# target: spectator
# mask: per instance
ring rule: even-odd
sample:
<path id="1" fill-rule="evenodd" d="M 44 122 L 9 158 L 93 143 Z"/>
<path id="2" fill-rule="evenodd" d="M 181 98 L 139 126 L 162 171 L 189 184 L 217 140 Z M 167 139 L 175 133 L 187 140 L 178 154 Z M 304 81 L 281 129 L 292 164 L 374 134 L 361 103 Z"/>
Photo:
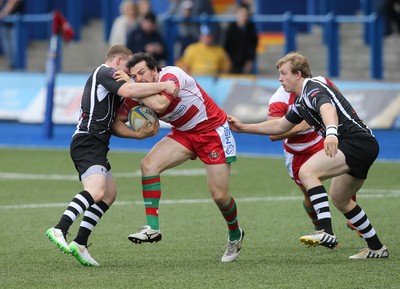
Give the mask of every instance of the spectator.
<path id="1" fill-rule="evenodd" d="M 14 46 L 13 24 L 8 22 L 1 21 L 7 16 L 17 14 L 22 14 L 24 11 L 24 0 L 0 0 L 0 35 L 1 39 L 0 44 L 2 45 L 2 49 L 11 69 L 15 68 L 14 58 L 16 58 L 13 54 L 18 50 Z"/>
<path id="2" fill-rule="evenodd" d="M 179 46 L 177 47 L 178 57 L 180 57 L 188 45 L 198 41 L 199 37 L 199 30 L 200 26 L 199 23 L 189 18 L 207 14 L 212 16 L 214 13 L 211 1 L 207 0 L 169 0 L 169 6 L 166 13 L 161 16 L 162 21 L 171 16 L 182 16 L 184 21 L 177 23 L 177 31 L 178 37 L 177 41 Z M 219 39 L 219 26 L 215 22 L 213 25 L 214 39 Z"/>
<path id="3" fill-rule="evenodd" d="M 258 41 L 257 32 L 254 23 L 250 21 L 250 7 L 246 4 L 241 4 L 237 6 L 236 13 L 236 21 L 229 24 L 226 33 L 224 47 L 228 54 L 232 62 L 231 73 L 252 73 L 256 55 L 256 49 Z"/>
<path id="4" fill-rule="evenodd" d="M 178 36 L 180 47 L 179 57 L 181 56 L 188 45 L 198 41 L 199 35 L 199 28 L 198 24 L 189 20 L 193 16 L 192 12 L 193 4 L 191 0 L 184 0 L 181 4 L 180 11 L 180 15 L 184 18 L 183 22 L 178 24 Z"/>
<path id="5" fill-rule="evenodd" d="M 117 44 L 121 44 L 125 45 L 127 40 L 127 35 L 129 32 L 137 27 L 138 19 L 138 10 L 137 6 L 135 2 L 131 0 L 123 0 L 120 5 L 120 11 L 121 15 L 116 18 L 113 23 L 112 28 L 110 33 L 109 42 L 110 47 Z"/>
<path id="6" fill-rule="evenodd" d="M 141 19 L 137 28 L 128 33 L 126 46 L 135 53 L 140 52 L 144 52 L 151 53 L 155 57 L 158 62 L 165 63 L 167 55 L 167 51 L 165 42 L 163 38 L 159 32 L 157 28 L 157 23 L 155 13 L 149 12 Z"/>
<path id="7" fill-rule="evenodd" d="M 213 15 L 214 13 L 213 5 L 211 0 L 191 0 L 193 4 L 193 15 L 197 15 L 198 16 L 204 14 Z"/>
<path id="8" fill-rule="evenodd" d="M 383 17 L 384 23 L 384 35 L 387 36 L 392 35 L 394 32 L 393 27 L 394 29 L 393 25 L 397 25 L 396 26 L 397 33 L 400 33 L 400 0 L 383 0 L 380 5 L 380 12 Z"/>
<path id="9" fill-rule="evenodd" d="M 229 72 L 231 65 L 229 57 L 222 46 L 215 45 L 213 41 L 214 37 L 210 27 L 203 25 L 200 28 L 200 34 L 199 41 L 188 46 L 178 64 L 189 74 L 194 75 L 206 75 L 217 76 L 221 73 L 225 73 Z"/>
<path id="10" fill-rule="evenodd" d="M 152 8 L 150 0 L 138 0 L 137 2 L 139 17 L 140 20 L 145 17 L 148 13 L 154 13 Z"/>

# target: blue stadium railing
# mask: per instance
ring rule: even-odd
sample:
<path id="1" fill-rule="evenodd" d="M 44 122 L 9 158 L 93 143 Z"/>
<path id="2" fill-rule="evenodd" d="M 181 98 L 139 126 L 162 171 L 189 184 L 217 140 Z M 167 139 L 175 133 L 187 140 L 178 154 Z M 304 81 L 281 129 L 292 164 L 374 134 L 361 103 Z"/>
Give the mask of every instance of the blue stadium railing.
<path id="1" fill-rule="evenodd" d="M 382 48 L 383 44 L 382 21 L 374 12 L 368 15 L 352 16 L 342 16 L 329 13 L 325 15 L 293 15 L 288 12 L 281 15 L 253 15 L 252 19 L 254 23 L 282 23 L 282 31 L 285 36 L 285 42 L 283 54 L 296 50 L 296 25 L 302 23 L 323 25 L 324 32 L 323 35 L 323 42 L 327 48 L 327 61 L 328 73 L 330 77 L 340 77 L 340 51 L 339 24 L 344 23 L 360 24 L 364 26 L 364 43 L 370 46 L 370 56 L 371 60 L 370 71 L 371 78 L 376 79 L 383 79 L 383 63 Z M 172 16 L 165 19 L 164 31 L 167 42 L 168 52 L 168 64 L 174 63 L 174 44 L 177 38 L 177 24 L 185 19 L 179 16 Z M 204 15 L 184 20 L 202 24 L 213 23 L 224 23 L 236 20 L 234 16 L 210 15 Z"/>
<path id="2" fill-rule="evenodd" d="M 26 62 L 27 46 L 29 42 L 29 33 L 27 24 L 45 24 L 46 29 L 45 33 L 47 37 L 45 38 L 50 39 L 52 32 L 52 26 L 53 16 L 52 12 L 47 14 L 35 14 L 13 15 L 8 16 L 2 19 L 2 22 L 7 23 L 13 23 L 13 45 L 16 49 L 15 53 L 13 53 L 11 61 L 12 65 L 15 69 L 20 69 L 22 70 L 26 68 Z"/>
<path id="3" fill-rule="evenodd" d="M 340 51 L 339 24 L 344 23 L 352 23 L 356 25 L 363 25 L 364 29 L 364 42 L 370 46 L 370 60 L 371 58 L 370 73 L 372 79 L 383 79 L 383 35 L 382 31 L 383 27 L 381 18 L 374 13 L 367 15 L 353 16 L 335 15 L 331 13 L 324 15 L 293 15 L 290 13 L 285 13 L 281 15 L 253 15 L 252 19 L 256 23 L 281 23 L 283 32 L 285 36 L 285 43 L 282 55 L 288 52 L 296 50 L 296 25 L 304 23 L 310 24 L 318 24 L 323 26 L 324 30 L 323 42 L 327 48 L 327 59 L 328 75 L 331 77 L 340 77 Z M 15 69 L 26 69 L 26 46 L 28 37 L 27 33 L 26 24 L 33 23 L 46 23 L 48 28 L 48 37 L 50 40 L 51 34 L 52 13 L 47 14 L 31 14 L 11 16 L 6 17 L 3 21 L 7 22 L 14 23 L 14 28 L 15 38 L 17 42 L 17 52 L 13 61 Z M 177 24 L 185 19 L 176 15 L 165 19 L 164 28 L 169 54 L 167 64 L 174 64 L 174 45 L 177 38 Z M 204 15 L 197 17 L 191 17 L 189 21 L 204 23 L 214 22 L 223 23 L 234 21 L 234 16 L 216 15 Z"/>

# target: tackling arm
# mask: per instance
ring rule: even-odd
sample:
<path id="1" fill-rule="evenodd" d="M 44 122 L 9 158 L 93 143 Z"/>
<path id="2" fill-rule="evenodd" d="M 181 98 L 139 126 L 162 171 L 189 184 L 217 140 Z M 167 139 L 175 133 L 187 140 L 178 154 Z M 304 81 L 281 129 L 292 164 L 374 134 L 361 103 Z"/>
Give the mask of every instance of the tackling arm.
<path id="1" fill-rule="evenodd" d="M 236 132 L 265 135 L 275 135 L 284 133 L 290 131 L 296 124 L 289 122 L 284 116 L 278 119 L 274 119 L 258 123 L 244 124 L 236 118 L 232 116 L 228 115 L 228 122 L 231 129 Z"/>
<path id="2" fill-rule="evenodd" d="M 310 126 L 306 121 L 302 121 L 301 123 L 297 125 L 287 132 L 281 134 L 273 135 L 269 135 L 270 140 L 273 141 L 282 140 L 293 136 L 299 133 L 300 132 L 306 131 L 311 128 L 310 127 Z M 276 119 L 278 118 L 271 118 L 270 116 L 269 120 Z"/>
<path id="3" fill-rule="evenodd" d="M 169 82 L 145 83 L 139 83 L 127 82 L 122 85 L 119 89 L 117 93 L 121 96 L 125 98 L 137 98 L 141 99 L 150 96 L 155 95 L 159 93 L 164 92 L 171 95 L 171 96 L 176 97 L 177 93 L 177 88 L 173 82 L 169 81 Z"/>
<path id="4" fill-rule="evenodd" d="M 338 148 L 338 140 L 337 136 L 338 122 L 338 117 L 337 112 L 334 106 L 330 103 L 326 103 L 320 106 L 320 113 L 322 117 L 323 122 L 326 128 L 326 135 L 324 143 L 324 150 L 327 156 L 333 157 L 337 154 Z"/>

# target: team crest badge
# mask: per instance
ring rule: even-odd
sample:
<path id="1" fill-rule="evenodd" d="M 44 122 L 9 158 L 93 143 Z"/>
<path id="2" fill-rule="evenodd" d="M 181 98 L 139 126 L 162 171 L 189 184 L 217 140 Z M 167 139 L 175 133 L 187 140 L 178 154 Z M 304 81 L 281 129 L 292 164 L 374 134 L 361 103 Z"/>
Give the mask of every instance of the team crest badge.
<path id="1" fill-rule="evenodd" d="M 208 156 L 211 161 L 215 161 L 219 159 L 220 158 L 220 154 L 216 151 L 211 151 Z"/>

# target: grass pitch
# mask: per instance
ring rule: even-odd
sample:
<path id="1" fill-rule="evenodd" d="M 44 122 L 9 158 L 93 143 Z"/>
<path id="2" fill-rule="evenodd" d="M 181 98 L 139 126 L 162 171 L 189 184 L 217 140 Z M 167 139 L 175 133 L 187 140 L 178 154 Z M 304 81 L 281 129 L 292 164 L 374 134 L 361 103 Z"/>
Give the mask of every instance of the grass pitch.
<path id="1" fill-rule="evenodd" d="M 223 264 L 219 261 L 224 251 L 227 238 L 227 228 L 220 213 L 208 193 L 204 168 L 200 161 L 190 161 L 162 175 L 162 202 L 160 208 L 160 224 L 164 239 L 156 244 L 133 245 L 126 237 L 145 222 L 140 183 L 139 163 L 145 154 L 129 152 L 112 152 L 109 156 L 117 182 L 119 194 L 117 200 L 98 225 L 89 240 L 92 244 L 89 250 L 101 266 L 97 268 L 83 267 L 72 257 L 61 253 L 44 235 L 47 228 L 55 225 L 70 200 L 82 188 L 67 150 L 48 150 L 0 149 L 0 217 L 0 280 L 1 288 L 288 288 L 400 288 L 399 207 L 400 188 L 399 179 L 400 163 L 387 163 L 377 162 L 372 168 L 368 179 L 358 197 L 358 202 L 367 213 L 379 236 L 390 252 L 390 258 L 386 260 L 348 260 L 349 256 L 365 246 L 365 242 L 345 226 L 345 218 L 332 206 L 333 226 L 340 243 L 338 248 L 330 250 L 323 247 L 307 248 L 300 244 L 298 237 L 312 231 L 312 226 L 302 207 L 301 194 L 285 171 L 283 159 L 275 158 L 260 158 L 239 156 L 238 161 L 233 164 L 230 191 L 237 201 L 240 226 L 246 231 L 241 255 L 235 263 Z M 80 218 L 71 227 L 70 242 L 78 230 Z"/>

